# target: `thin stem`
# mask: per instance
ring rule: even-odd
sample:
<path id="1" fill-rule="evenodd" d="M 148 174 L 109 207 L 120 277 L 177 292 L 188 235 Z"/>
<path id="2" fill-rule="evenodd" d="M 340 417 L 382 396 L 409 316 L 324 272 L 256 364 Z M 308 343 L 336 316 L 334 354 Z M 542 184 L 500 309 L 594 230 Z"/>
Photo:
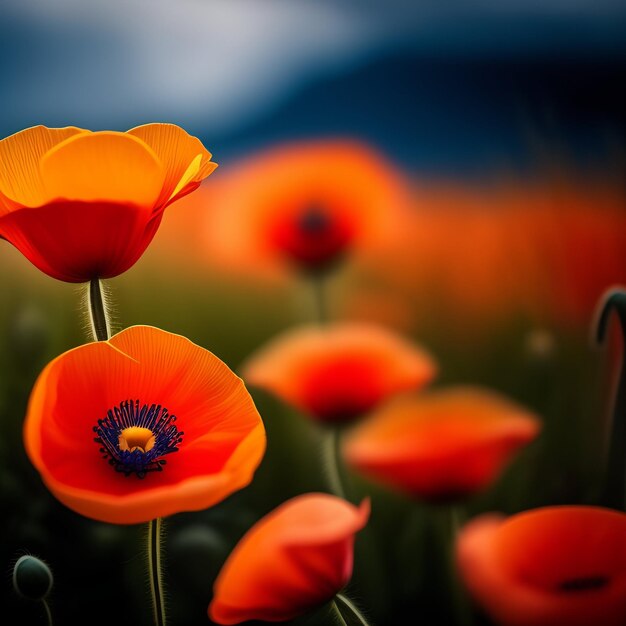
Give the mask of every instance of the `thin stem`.
<path id="1" fill-rule="evenodd" d="M 348 626 L 348 625 L 343 616 L 337 604 L 336 600 L 332 600 L 334 601 L 331 601 L 331 607 L 335 616 L 339 622 L 340 626 Z"/>
<path id="2" fill-rule="evenodd" d="M 89 288 L 89 311 L 91 324 L 94 337 L 97 341 L 106 341 L 110 335 L 110 329 L 105 307 L 102 289 L 102 285 L 99 279 L 95 278 L 90 281 Z"/>
<path id="3" fill-rule="evenodd" d="M 458 535 L 464 520 L 464 511 L 462 506 L 452 504 L 448 508 L 447 550 L 448 566 L 450 585 L 453 602 L 453 607 L 456 623 L 463 626 L 471 624 L 472 618 L 466 595 L 459 578 L 456 563 L 456 544 Z"/>
<path id="4" fill-rule="evenodd" d="M 330 427 L 324 439 L 323 445 L 323 449 L 327 478 L 331 492 L 341 498 L 346 499 L 346 493 L 343 484 L 340 467 L 341 437 L 339 429 Z"/>
<path id="5" fill-rule="evenodd" d="M 370 626 L 369 624 L 363 615 L 351 600 L 341 593 L 338 593 L 333 602 L 337 612 L 340 614 L 344 624 L 347 624 L 343 616 L 340 606 L 345 607 L 356 620 L 360 624 L 363 626 Z"/>
<path id="6" fill-rule="evenodd" d="M 605 506 L 621 510 L 626 506 L 626 356 L 626 292 L 620 289 L 609 292 L 601 306 L 595 333 L 598 344 L 603 343 L 607 334 L 608 321 L 614 309 L 620 322 L 623 342 L 620 369 L 615 393 L 612 418 L 608 443 L 608 449 L 604 483 L 601 502 Z"/>
<path id="7" fill-rule="evenodd" d="M 163 589 L 161 561 L 161 539 L 162 519 L 158 518 L 149 522 L 148 527 L 148 561 L 151 593 L 155 626 L 165 626 L 166 622 Z"/>
<path id="8" fill-rule="evenodd" d="M 53 626 L 53 623 L 51 611 L 49 606 L 45 598 L 40 601 L 41 602 L 44 608 L 46 614 L 48 626 Z"/>
<path id="9" fill-rule="evenodd" d="M 315 308 L 316 318 L 319 324 L 322 325 L 326 324 L 329 320 L 328 303 L 327 299 L 326 284 L 324 276 L 312 276 L 312 284 L 314 291 Z"/>

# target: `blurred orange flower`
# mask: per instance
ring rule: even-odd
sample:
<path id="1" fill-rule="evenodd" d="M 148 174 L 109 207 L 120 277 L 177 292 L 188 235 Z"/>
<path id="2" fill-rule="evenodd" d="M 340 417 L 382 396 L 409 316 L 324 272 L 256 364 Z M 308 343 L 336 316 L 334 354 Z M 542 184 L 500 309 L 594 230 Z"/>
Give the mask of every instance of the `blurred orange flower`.
<path id="1" fill-rule="evenodd" d="M 205 509 L 248 484 L 264 453 L 265 435 L 262 421 L 242 381 L 217 357 L 183 337 L 148 326 L 134 326 L 108 340 L 84 345 L 64 353 L 46 366 L 34 386 L 27 411 L 24 434 L 27 453 L 49 489 L 61 502 L 82 515 L 107 522 L 124 524 L 139 523 L 178 512 Z"/>
<path id="2" fill-rule="evenodd" d="M 258 272 L 275 269 L 286 264 L 308 272 L 317 272 L 327 269 L 355 250 L 376 248 L 392 240 L 399 227 L 398 218 L 408 205 L 407 189 L 404 182 L 393 167 L 371 149 L 356 142 L 335 140 L 286 145 L 252 157 L 220 179 L 206 199 L 214 208 L 208 217 L 206 249 L 228 266 Z"/>
<path id="3" fill-rule="evenodd" d="M 431 381 L 436 372 L 436 366 L 432 358 L 424 351 L 382 326 L 356 324 L 334 324 L 322 327 L 306 326 L 289 331 L 276 338 L 249 359 L 242 367 L 243 378 L 249 383 L 267 390 L 320 422 L 333 423 L 345 423 L 360 417 L 394 394 L 419 388 Z"/>
<path id="4" fill-rule="evenodd" d="M 95 278 L 109 278 L 123 273 L 139 259 L 157 232 L 165 207 L 192 191 L 217 167 L 200 141 L 177 126 L 169 124 L 147 124 L 124 133 L 109 131 L 92 132 L 74 127 L 58 128 L 35 127 L 24 130 L 0 141 L 0 236 L 11 243 L 38 268 L 52 277 L 69 282 L 85 282 Z"/>
<path id="5" fill-rule="evenodd" d="M 416 397 L 405 397 L 382 408 L 350 434 L 345 446 L 345 453 L 348 463 L 368 476 L 421 498 L 434 501 L 446 501 L 469 495 L 490 485 L 518 449 L 532 441 L 540 430 L 539 420 L 531 413 L 493 392 L 476 388 L 462 387 L 425 393 Z"/>
<path id="6" fill-rule="evenodd" d="M 498 624 L 505 626 L 623 626 L 626 622 L 626 515 L 613 510 L 587 506 L 558 506 L 532 510 L 505 519 L 495 515 L 485 515 L 469 523 L 461 532 L 457 546 L 457 557 L 461 575 L 472 594 Z"/>
<path id="7" fill-rule="evenodd" d="M 452 181 L 441 184 L 422 183 L 415 189 L 413 219 L 405 222 L 403 236 L 397 238 L 396 246 L 384 255 L 364 258 L 364 273 L 374 277 L 382 298 L 396 297 L 413 306 L 413 318 L 417 323 L 430 316 L 449 332 L 459 329 L 467 336 L 467 326 L 493 329 L 489 323 L 511 316 L 528 318 L 542 325 L 558 323 L 566 327 L 587 327 L 598 299 L 608 286 L 626 282 L 626 217 L 624 189 L 573 178 L 563 183 L 504 181 L 490 187 L 473 187 Z M 358 314 L 360 294 L 352 289 L 343 305 L 348 314 Z"/>
<path id="8" fill-rule="evenodd" d="M 369 501 L 365 500 L 358 508 L 339 498 L 325 494 L 305 494 L 287 501 L 253 526 L 240 541 L 224 565 L 215 582 L 213 599 L 209 607 L 209 617 L 217 623 L 227 625 L 255 619 L 273 622 L 290 620 L 332 599 L 348 582 L 352 574 L 354 535 L 366 525 L 369 514 Z"/>

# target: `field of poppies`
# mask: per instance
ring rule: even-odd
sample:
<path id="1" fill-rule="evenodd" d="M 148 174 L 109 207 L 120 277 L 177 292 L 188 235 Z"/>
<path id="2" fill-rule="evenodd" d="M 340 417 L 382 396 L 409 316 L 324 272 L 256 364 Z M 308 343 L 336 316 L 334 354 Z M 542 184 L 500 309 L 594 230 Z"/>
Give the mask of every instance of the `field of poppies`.
<path id="1" fill-rule="evenodd" d="M 269 142 L 261 134 L 220 159 L 221 145 L 170 115 L 167 122 L 146 122 L 127 130 L 87 130 L 79 116 L 74 125 L 23 124 L 0 138 L 0 511 L 1 623 L 176 626 L 284 623 L 302 626 L 622 626 L 626 625 L 626 197 L 623 181 L 623 149 L 597 156 L 590 138 L 568 129 L 601 164 L 585 162 L 574 149 L 477 176 L 419 166 L 436 161 L 437 150 L 420 152 L 392 135 L 395 122 L 410 130 L 417 92 L 405 94 L 402 77 L 383 108 L 406 107 L 382 122 L 357 107 L 367 132 L 342 132 L 339 105 L 321 105 L 324 133 L 294 121 L 294 104 Z M 403 49 L 384 65 L 382 75 L 425 66 Z M 599 97 L 589 109 L 613 132 L 613 106 Z M 358 102 L 359 83 L 353 72 L 344 82 Z M 418 114 L 438 120 L 438 105 Z M 487 89 L 474 69 L 467 81 Z M 597 62 L 610 79 L 613 64 Z M 485 77 L 500 75 L 486 62 Z M 17 8 L 13 23 L 25 29 Z"/>

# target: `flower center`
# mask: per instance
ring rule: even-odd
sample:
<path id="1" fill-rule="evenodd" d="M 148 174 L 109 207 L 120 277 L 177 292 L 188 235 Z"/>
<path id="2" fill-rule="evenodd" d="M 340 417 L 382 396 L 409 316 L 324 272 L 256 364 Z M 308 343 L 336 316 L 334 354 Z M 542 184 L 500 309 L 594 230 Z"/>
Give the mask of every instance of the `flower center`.
<path id="1" fill-rule="evenodd" d="M 583 577 L 566 580 L 559 584 L 559 590 L 566 592 L 574 592 L 598 589 L 604 587 L 609 583 L 609 579 L 604 576 L 589 576 L 587 577 Z"/>
<path id="2" fill-rule="evenodd" d="M 162 457 L 167 454 L 178 451 L 178 447 L 182 440 L 184 433 L 177 428 L 175 424 L 177 418 L 160 405 L 140 404 L 139 400 L 126 400 L 109 410 L 106 418 L 98 420 L 97 425 L 93 429 L 97 436 L 93 440 L 100 445 L 100 451 L 103 456 L 115 470 L 128 476 L 134 474 L 139 478 L 144 478 L 148 472 L 161 471 L 166 462 Z"/>
<path id="3" fill-rule="evenodd" d="M 298 219 L 297 225 L 302 234 L 309 236 L 318 236 L 326 233 L 331 227 L 331 223 L 332 221 L 329 215 L 321 209 L 315 206 L 312 206 L 305 211 Z"/>

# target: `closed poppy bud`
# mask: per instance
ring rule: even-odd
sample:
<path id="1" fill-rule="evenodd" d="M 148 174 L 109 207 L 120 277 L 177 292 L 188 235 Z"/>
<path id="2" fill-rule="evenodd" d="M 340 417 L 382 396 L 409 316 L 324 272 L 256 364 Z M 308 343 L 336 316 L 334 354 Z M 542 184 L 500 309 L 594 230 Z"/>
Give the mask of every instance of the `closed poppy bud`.
<path id="1" fill-rule="evenodd" d="M 347 141 L 319 141 L 287 145 L 262 153 L 232 169 L 211 192 L 210 203 L 218 209 L 208 216 L 207 236 L 209 240 L 207 248 L 228 266 L 239 265 L 256 272 L 287 266 L 308 273 L 318 273 L 328 270 L 354 252 L 387 245 L 395 236 L 409 205 L 405 181 L 383 157 L 365 145 Z"/>
<path id="2" fill-rule="evenodd" d="M 554 506 L 524 512 L 506 519 L 496 515 L 484 515 L 466 525 L 461 531 L 457 546 L 457 558 L 461 576 L 470 592 L 498 625 L 505 626 L 623 626 L 626 622 L 626 515 L 615 510 L 584 506 Z"/>
<path id="3" fill-rule="evenodd" d="M 448 501 L 470 495 L 489 486 L 518 449 L 532 441 L 540 430 L 540 423 L 533 414 L 494 392 L 469 387 L 437 391 L 404 398 L 383 407 L 351 434 L 346 442 L 345 453 L 348 463 L 366 475 L 417 497 L 433 501 Z"/>
<path id="4" fill-rule="evenodd" d="M 217 167 L 200 141 L 177 126 L 169 124 L 147 124 L 122 133 L 111 131 L 93 132 L 74 127 L 50 128 L 39 126 L 24 130 L 0 141 L 0 236 L 11 243 L 38 268 L 52 277 L 69 282 L 86 282 L 96 278 L 111 278 L 129 269 L 141 256 L 155 235 L 167 206 L 195 189 Z"/>
<path id="5" fill-rule="evenodd" d="M 50 568 L 42 561 L 36 557 L 29 555 L 25 555 L 18 559 L 13 569 L 13 586 L 16 592 L 24 598 L 31 600 L 37 601 L 45 599 L 52 587 L 53 583 L 53 577 Z"/>
<path id="6" fill-rule="evenodd" d="M 305 327 L 290 331 L 275 339 L 248 360 L 242 368 L 243 377 L 251 384 L 267 390 L 320 422 L 329 423 L 346 423 L 360 417 L 394 394 L 422 387 L 435 376 L 436 366 L 432 358 L 424 351 L 386 329 L 372 325 L 352 323 L 340 323 L 322 327 Z"/>
<path id="7" fill-rule="evenodd" d="M 300 495 L 288 501 L 263 518 L 244 535 L 224 565 L 214 584 L 214 597 L 209 607 L 209 617 L 218 624 L 229 625 L 255 619 L 271 622 L 287 621 L 305 613 L 330 600 L 346 585 L 352 575 L 354 535 L 367 524 L 370 509 L 368 499 L 357 507 L 337 497 L 319 493 Z"/>
<path id="8" fill-rule="evenodd" d="M 265 451 L 265 433 L 261 419 L 242 381 L 217 357 L 183 337 L 148 326 L 136 326 L 127 329 L 107 340 L 83 345 L 59 356 L 44 368 L 31 393 L 24 429 L 25 444 L 28 455 L 49 489 L 61 502 L 82 515 L 105 522 L 125 524 L 144 522 L 178 512 L 200 510 L 215 504 L 249 483 Z"/>

